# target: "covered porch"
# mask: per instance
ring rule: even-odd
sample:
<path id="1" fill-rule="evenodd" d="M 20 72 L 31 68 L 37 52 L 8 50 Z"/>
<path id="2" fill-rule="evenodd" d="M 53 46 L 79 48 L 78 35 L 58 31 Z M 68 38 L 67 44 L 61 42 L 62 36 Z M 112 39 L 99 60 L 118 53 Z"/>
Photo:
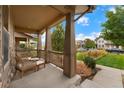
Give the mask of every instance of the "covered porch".
<path id="1" fill-rule="evenodd" d="M 82 16 L 87 13 L 91 12 L 94 8 L 94 6 L 12 6 L 12 12 L 14 17 L 13 19 L 15 27 L 15 31 L 20 32 L 25 32 L 33 34 L 33 33 L 37 34 L 38 41 L 37 44 L 37 57 L 42 58 L 44 58 L 46 63 L 53 63 L 58 66 L 62 68 L 63 70 L 64 75 L 70 78 L 76 75 L 76 57 L 75 38 L 75 31 L 74 25 L 77 20 Z M 65 20 L 66 22 L 65 32 L 64 51 L 61 53 L 60 53 L 52 51 L 51 40 L 51 35 L 50 28 Z M 45 50 L 42 50 L 41 36 L 44 31 L 45 33 L 46 31 Z M 76 18 L 75 19 L 75 15 L 79 15 L 78 14 L 80 15 Z M 25 21 L 26 20 L 28 21 Z"/>
<path id="2" fill-rule="evenodd" d="M 5 11 L 0 13 L 8 14 L 8 17 L 4 18 L 4 16 L 0 17 L 8 20 L 8 22 L 6 22 L 8 26 L 5 26 L 4 24 L 1 24 L 2 30 L 1 28 L 1 32 L 3 31 L 3 27 L 9 34 L 10 39 L 9 41 L 9 45 L 8 49 L 10 46 L 8 57 L 8 61 L 3 64 L 2 59 L 0 63 L 1 69 L 0 71 L 1 75 L 0 79 L 1 85 L 2 87 L 6 87 L 10 85 L 11 81 L 14 76 L 14 68 L 16 64 L 15 57 L 16 52 L 15 49 L 15 43 L 14 32 L 28 33 L 33 34 L 37 34 L 38 40 L 37 45 L 37 49 L 35 50 L 31 50 L 29 51 L 34 51 L 37 53 L 37 57 L 46 59 L 45 60 L 45 64 L 47 64 L 47 67 L 39 71 L 29 75 L 28 77 L 30 76 L 30 78 L 28 78 L 24 77 L 25 79 L 29 79 L 32 83 L 27 83 L 27 85 L 19 86 L 15 86 L 16 84 L 13 85 L 16 87 L 38 87 L 36 84 L 38 79 L 42 80 L 40 82 L 45 84 L 43 86 L 39 85 L 41 87 L 52 87 L 50 83 L 50 86 L 46 86 L 45 83 L 46 80 L 44 80 L 41 78 L 49 77 L 48 81 L 52 82 L 53 84 L 55 83 L 57 84 L 53 87 L 61 87 L 63 86 L 67 87 L 71 86 L 72 83 L 75 83 L 75 79 L 77 81 L 81 79 L 76 75 L 76 55 L 75 38 L 74 23 L 81 17 L 85 14 L 91 12 L 95 9 L 95 6 L 79 5 L 81 6 L 68 6 L 64 5 L 60 6 L 3 6 L 0 7 Z M 54 26 L 63 21 L 64 20 L 66 21 L 65 36 L 64 46 L 64 50 L 62 53 L 58 52 L 52 51 L 51 42 L 51 35 L 50 28 Z M 41 36 L 43 32 L 46 32 L 45 49 L 46 50 L 42 50 Z M 19 83 L 24 83 L 23 79 L 22 77 L 21 81 L 16 81 Z M 57 67 L 52 66 L 50 63 L 54 63 Z M 53 76 L 58 76 L 56 77 L 56 81 L 54 83 L 55 77 Z M 0 56 L 5 56 L 5 55 L 1 53 Z M 58 71 L 58 67 L 62 68 L 60 69 Z M 34 86 L 30 84 L 35 83 Z M 75 15 L 79 15 L 76 17 L 75 19 Z M 70 85 L 66 85 L 67 82 Z M 1 20 L 3 21 L 2 23 L 6 20 Z M 61 77 L 62 78 L 57 78 L 59 77 Z M 62 83 L 62 84 L 59 83 L 63 82 Z M 34 75 L 37 74 L 39 75 Z"/>

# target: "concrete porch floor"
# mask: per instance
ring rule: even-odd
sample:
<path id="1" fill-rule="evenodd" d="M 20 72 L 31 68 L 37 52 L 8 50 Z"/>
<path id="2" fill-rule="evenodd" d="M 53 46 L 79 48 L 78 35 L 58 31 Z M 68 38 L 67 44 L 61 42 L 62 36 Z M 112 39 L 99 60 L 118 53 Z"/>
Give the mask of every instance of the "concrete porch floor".
<path id="1" fill-rule="evenodd" d="M 58 87 L 62 88 L 75 87 L 79 85 L 81 80 L 81 77 L 78 75 L 75 76 L 71 78 L 65 77 L 67 76 L 63 75 L 63 70 L 51 64 L 47 64 L 45 68 L 40 70 L 37 72 L 35 72 L 29 75 L 25 76 L 21 79 L 13 81 L 10 85 L 10 88 L 60 88 Z"/>

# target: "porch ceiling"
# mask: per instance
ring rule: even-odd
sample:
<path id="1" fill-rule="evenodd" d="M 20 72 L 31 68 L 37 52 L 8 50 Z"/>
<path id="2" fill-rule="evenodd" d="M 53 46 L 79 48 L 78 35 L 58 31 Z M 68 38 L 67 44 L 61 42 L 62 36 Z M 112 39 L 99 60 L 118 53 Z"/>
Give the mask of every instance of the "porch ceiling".
<path id="1" fill-rule="evenodd" d="M 52 26 L 61 21 L 64 20 L 66 14 L 74 10 L 74 6 L 67 6 L 63 5 L 49 6 L 42 5 L 36 6 L 32 5 L 28 6 L 30 5 L 21 5 L 19 6 L 15 5 L 10 7 L 12 7 L 12 12 L 13 16 L 14 24 L 16 28 L 16 31 L 21 32 L 25 32 L 32 33 L 36 32 L 41 31 L 46 27 L 48 27 Z M 82 13 L 83 12 L 87 10 L 88 6 L 80 5 L 81 6 L 76 6 L 76 14 Z"/>

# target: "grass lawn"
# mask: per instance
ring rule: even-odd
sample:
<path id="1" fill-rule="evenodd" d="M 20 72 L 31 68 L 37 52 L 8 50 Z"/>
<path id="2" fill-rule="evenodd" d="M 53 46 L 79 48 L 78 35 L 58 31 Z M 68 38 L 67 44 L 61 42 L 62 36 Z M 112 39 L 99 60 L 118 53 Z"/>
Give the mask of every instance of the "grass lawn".
<path id="1" fill-rule="evenodd" d="M 97 60 L 96 63 L 102 65 L 115 68 L 122 69 L 124 70 L 124 54 L 114 54 L 110 53 L 112 54 L 107 54 L 107 55 Z"/>

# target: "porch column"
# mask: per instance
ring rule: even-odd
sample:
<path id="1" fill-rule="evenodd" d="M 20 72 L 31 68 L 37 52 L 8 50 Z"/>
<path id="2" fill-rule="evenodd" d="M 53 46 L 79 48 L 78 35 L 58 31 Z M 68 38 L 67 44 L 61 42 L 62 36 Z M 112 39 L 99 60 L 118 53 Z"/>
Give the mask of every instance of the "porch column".
<path id="1" fill-rule="evenodd" d="M 49 55 L 48 51 L 51 50 L 52 50 L 51 41 L 51 33 L 49 29 L 50 28 L 46 28 L 46 36 L 45 45 L 46 57 L 45 58 L 47 59 L 45 59 L 48 64 L 49 61 Z"/>
<path id="2" fill-rule="evenodd" d="M 26 38 L 26 47 L 29 48 L 29 38 Z"/>
<path id="3" fill-rule="evenodd" d="M 74 12 L 70 12 L 72 13 L 68 13 L 66 16 L 66 29 L 65 34 L 64 49 L 64 64 L 63 62 L 64 68 L 64 75 L 66 75 L 66 76 L 71 78 L 72 77 L 76 74 L 76 51 L 75 42 L 75 38 L 74 23 Z"/>
<path id="4" fill-rule="evenodd" d="M 40 57 L 40 50 L 42 50 L 42 44 L 41 37 L 41 33 L 38 33 L 38 37 L 37 48 L 37 56 Z"/>
<path id="5" fill-rule="evenodd" d="M 19 39 L 16 39 L 16 45 L 15 43 L 16 49 L 18 49 L 19 45 Z"/>

